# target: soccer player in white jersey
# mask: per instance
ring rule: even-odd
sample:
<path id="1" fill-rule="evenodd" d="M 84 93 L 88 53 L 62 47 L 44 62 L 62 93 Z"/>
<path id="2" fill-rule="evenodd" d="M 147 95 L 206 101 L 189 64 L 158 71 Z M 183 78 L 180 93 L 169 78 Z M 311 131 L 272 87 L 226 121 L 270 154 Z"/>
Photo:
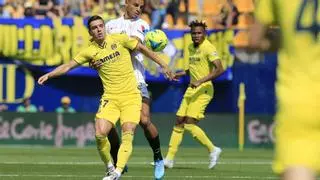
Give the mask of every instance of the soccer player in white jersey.
<path id="1" fill-rule="evenodd" d="M 137 79 L 142 98 L 142 105 L 140 122 L 140 126 L 143 128 L 145 136 L 147 139 L 153 151 L 155 168 L 154 174 L 156 179 L 161 179 L 164 175 L 164 165 L 162 156 L 160 146 L 159 134 L 157 129 L 150 119 L 150 96 L 148 92 L 147 85 L 145 78 L 145 69 L 143 63 L 143 55 L 138 52 L 132 52 L 131 54 L 135 75 Z M 140 42 L 144 42 L 144 33 L 148 31 L 149 27 L 148 23 L 140 18 L 144 4 L 144 0 L 126 0 L 126 6 L 125 4 L 124 14 L 120 17 L 116 19 L 111 20 L 106 23 L 106 29 L 107 33 L 111 34 L 116 33 L 124 33 L 139 40 Z M 111 154 L 115 162 L 117 159 L 117 152 L 119 148 L 119 139 L 117 133 L 114 128 L 108 137 L 111 144 Z M 92 65 L 96 68 L 100 66 L 97 64 Z"/>

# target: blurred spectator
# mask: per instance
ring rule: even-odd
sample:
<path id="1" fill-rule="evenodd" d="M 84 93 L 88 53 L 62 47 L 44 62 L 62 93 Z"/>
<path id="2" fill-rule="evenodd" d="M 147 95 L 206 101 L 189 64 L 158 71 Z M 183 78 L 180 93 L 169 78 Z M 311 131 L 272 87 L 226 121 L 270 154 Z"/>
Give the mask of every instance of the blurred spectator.
<path id="1" fill-rule="evenodd" d="M 166 10 L 166 12 L 167 14 L 172 16 L 172 19 L 174 28 L 178 28 L 177 25 L 178 16 L 183 15 L 184 18 L 184 24 L 188 24 L 188 20 L 189 12 L 188 8 L 189 8 L 188 0 L 168 0 L 168 6 Z M 184 10 L 182 15 L 182 13 L 179 8 L 182 1 L 184 5 Z M 168 24 L 162 26 L 164 27 L 164 28 L 168 26 Z"/>
<path id="2" fill-rule="evenodd" d="M 104 13 L 102 14 L 102 18 L 106 21 L 108 21 L 112 19 L 115 19 L 117 17 L 117 13 L 115 7 L 115 5 L 113 3 L 109 2 L 107 3 L 106 3 L 104 7 L 105 7 Z"/>
<path id="3" fill-rule="evenodd" d="M 74 113 L 76 112 L 75 109 L 70 106 L 71 102 L 71 99 L 67 96 L 65 96 L 61 98 L 61 106 L 56 109 L 56 112 L 59 113 Z"/>
<path id="4" fill-rule="evenodd" d="M 103 0 L 94 0 L 93 3 L 92 8 L 91 15 L 100 15 L 106 22 L 117 17 L 116 12 L 116 11 L 114 3 L 109 2 L 105 4 Z"/>
<path id="5" fill-rule="evenodd" d="M 11 0 L 7 1 L 5 1 L 2 9 L 2 17 L 5 18 L 12 18 L 12 17 L 14 10 L 14 2 Z"/>
<path id="6" fill-rule="evenodd" d="M 177 23 L 177 21 L 179 14 L 179 7 L 181 0 L 169 0 L 168 6 L 166 11 L 167 13 L 168 14 L 172 16 L 173 22 L 174 27 Z"/>
<path id="7" fill-rule="evenodd" d="M 25 2 L 24 6 L 25 10 L 24 11 L 24 15 L 26 18 L 33 17 L 34 17 L 35 13 L 35 10 L 34 10 L 32 2 L 28 1 L 29 2 Z"/>
<path id="8" fill-rule="evenodd" d="M 9 12 L 5 7 L 5 5 L 1 4 L 0 5 L 0 18 L 10 18 L 10 13 Z"/>
<path id="9" fill-rule="evenodd" d="M 8 106 L 4 104 L 1 104 L 0 107 L 0 112 L 3 112 L 8 110 Z"/>
<path id="10" fill-rule="evenodd" d="M 31 104 L 31 101 L 29 97 L 28 97 L 24 99 L 23 100 L 22 105 L 19 105 L 17 108 L 17 112 L 30 112 L 34 113 L 37 112 L 37 109 L 35 105 Z"/>
<path id="11" fill-rule="evenodd" d="M 43 18 L 48 16 L 50 11 L 53 7 L 53 5 L 54 5 L 52 0 L 36 0 L 34 4 L 35 10 L 35 14 L 37 18 Z"/>
<path id="12" fill-rule="evenodd" d="M 67 15 L 68 16 L 79 16 L 86 17 L 87 15 L 85 8 L 85 1 L 83 0 L 65 0 L 65 4 L 67 7 L 67 8 L 69 11 Z"/>
<path id="13" fill-rule="evenodd" d="M 227 0 L 227 1 L 223 6 L 221 9 L 220 14 L 214 17 L 213 20 L 215 24 L 223 26 L 223 28 L 230 28 L 233 26 L 231 25 L 236 25 L 238 22 L 239 13 L 238 9 L 234 3 L 233 4 L 233 0 Z"/>
<path id="14" fill-rule="evenodd" d="M 150 28 L 153 29 L 161 29 L 163 23 L 166 15 L 167 0 L 145 0 L 145 10 L 150 16 L 151 14 L 150 20 L 151 18 L 151 24 Z"/>

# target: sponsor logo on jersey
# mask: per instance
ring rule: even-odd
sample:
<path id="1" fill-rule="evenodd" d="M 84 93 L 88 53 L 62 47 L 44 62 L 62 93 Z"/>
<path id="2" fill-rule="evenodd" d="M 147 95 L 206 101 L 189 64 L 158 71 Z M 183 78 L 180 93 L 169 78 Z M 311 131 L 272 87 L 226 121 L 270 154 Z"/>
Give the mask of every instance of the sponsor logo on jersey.
<path id="1" fill-rule="evenodd" d="M 114 52 L 99 60 L 100 61 L 103 63 L 106 62 L 113 60 L 115 60 L 113 59 L 119 56 L 120 56 L 120 52 L 119 51 L 115 51 L 117 52 Z"/>

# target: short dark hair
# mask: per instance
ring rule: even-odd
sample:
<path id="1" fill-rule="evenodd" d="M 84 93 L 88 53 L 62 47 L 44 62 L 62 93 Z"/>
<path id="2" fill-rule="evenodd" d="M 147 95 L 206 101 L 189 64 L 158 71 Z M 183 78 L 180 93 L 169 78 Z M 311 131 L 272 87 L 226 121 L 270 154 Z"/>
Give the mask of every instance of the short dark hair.
<path id="1" fill-rule="evenodd" d="M 192 21 L 189 25 L 190 28 L 198 27 L 199 26 L 203 27 L 204 30 L 208 29 L 207 28 L 207 26 L 205 22 L 203 21 L 193 20 L 195 21 Z"/>
<path id="2" fill-rule="evenodd" d="M 98 20 L 102 20 L 104 22 L 103 18 L 97 15 L 93 15 L 95 16 L 91 16 L 88 20 L 87 25 L 88 30 L 90 30 L 90 23 L 93 21 Z"/>

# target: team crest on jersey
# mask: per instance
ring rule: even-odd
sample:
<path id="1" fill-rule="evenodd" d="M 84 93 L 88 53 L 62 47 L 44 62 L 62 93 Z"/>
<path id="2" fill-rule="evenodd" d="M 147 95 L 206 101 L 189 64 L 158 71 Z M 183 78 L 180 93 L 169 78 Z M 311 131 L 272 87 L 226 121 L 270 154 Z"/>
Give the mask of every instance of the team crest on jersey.
<path id="1" fill-rule="evenodd" d="M 111 47 L 112 50 L 114 50 L 118 47 L 117 46 L 116 44 L 112 44 Z"/>

